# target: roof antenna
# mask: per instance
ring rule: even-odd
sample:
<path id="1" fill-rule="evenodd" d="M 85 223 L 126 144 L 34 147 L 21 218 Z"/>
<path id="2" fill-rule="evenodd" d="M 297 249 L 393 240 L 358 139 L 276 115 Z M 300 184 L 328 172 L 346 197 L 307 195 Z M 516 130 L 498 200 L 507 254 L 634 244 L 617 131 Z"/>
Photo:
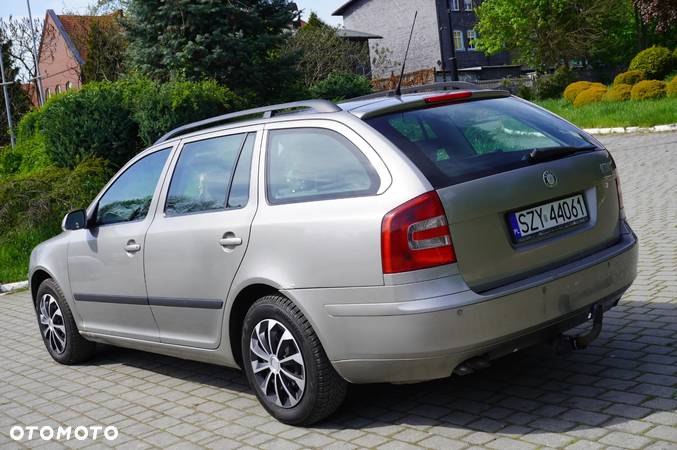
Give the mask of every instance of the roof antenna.
<path id="1" fill-rule="evenodd" d="M 415 11 L 414 17 L 407 46 L 406 49 L 404 59 L 402 64 L 401 73 L 396 87 L 394 91 L 394 96 L 401 96 L 401 85 L 404 74 L 406 62 L 411 41 L 414 29 L 418 11 Z"/>

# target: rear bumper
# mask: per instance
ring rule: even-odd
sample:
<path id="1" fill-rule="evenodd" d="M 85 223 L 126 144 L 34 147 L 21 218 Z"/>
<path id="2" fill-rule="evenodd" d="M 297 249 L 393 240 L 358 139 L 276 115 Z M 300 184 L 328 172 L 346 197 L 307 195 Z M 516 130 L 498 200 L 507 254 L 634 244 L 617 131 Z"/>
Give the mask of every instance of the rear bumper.
<path id="1" fill-rule="evenodd" d="M 635 279 L 638 252 L 636 235 L 623 223 L 621 238 L 616 244 L 590 256 L 516 283 L 479 294 L 467 288 L 460 275 L 455 274 L 434 280 L 403 285 L 359 288 L 289 290 L 284 292 L 294 299 L 314 326 L 334 367 L 347 380 L 354 383 L 422 381 L 449 376 L 457 365 L 473 356 L 486 355 L 497 357 L 576 326 L 584 321 L 592 305 L 603 302 L 606 310 L 614 305 Z"/>

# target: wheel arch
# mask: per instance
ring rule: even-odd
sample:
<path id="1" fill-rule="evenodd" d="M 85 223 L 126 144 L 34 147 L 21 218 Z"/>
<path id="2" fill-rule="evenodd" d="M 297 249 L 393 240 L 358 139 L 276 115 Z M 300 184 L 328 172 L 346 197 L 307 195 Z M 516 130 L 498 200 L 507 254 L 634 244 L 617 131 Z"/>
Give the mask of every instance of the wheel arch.
<path id="1" fill-rule="evenodd" d="M 29 281 L 29 285 L 32 298 L 34 305 L 37 299 L 37 292 L 40 286 L 45 280 L 50 279 L 54 280 L 53 276 L 43 268 L 37 268 L 32 273 Z"/>
<path id="2" fill-rule="evenodd" d="M 231 351 L 234 359 L 238 366 L 242 367 L 241 337 L 245 315 L 253 303 L 261 297 L 272 294 L 283 295 L 279 289 L 269 284 L 261 283 L 255 283 L 242 288 L 233 301 L 228 318 L 228 329 Z"/>

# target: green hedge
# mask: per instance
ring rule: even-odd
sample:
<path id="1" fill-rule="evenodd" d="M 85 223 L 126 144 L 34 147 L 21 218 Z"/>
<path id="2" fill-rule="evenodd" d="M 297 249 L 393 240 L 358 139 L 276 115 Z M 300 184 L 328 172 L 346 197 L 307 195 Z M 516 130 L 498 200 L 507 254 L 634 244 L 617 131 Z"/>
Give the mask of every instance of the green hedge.
<path id="1" fill-rule="evenodd" d="M 138 127 L 138 135 L 145 146 L 149 146 L 165 133 L 178 126 L 206 118 L 222 114 L 231 110 L 238 109 L 241 105 L 241 100 L 227 88 L 219 85 L 215 81 L 193 82 L 182 82 L 156 83 L 144 80 L 140 80 L 127 85 L 127 102 L 132 112 L 134 120 Z"/>
<path id="2" fill-rule="evenodd" d="M 349 73 L 333 72 L 326 79 L 319 82 L 310 88 L 310 95 L 315 98 L 325 99 L 336 102 L 372 93 L 372 87 L 370 81 L 364 76 Z"/>
<path id="3" fill-rule="evenodd" d="M 45 137 L 47 151 L 53 161 L 59 166 L 72 168 L 89 157 L 96 156 L 109 160 L 116 166 L 121 166 L 139 149 L 138 126 L 132 119 L 131 112 L 124 102 L 124 92 L 116 82 L 87 83 L 80 91 L 70 91 L 50 99 L 43 108 L 40 127 Z"/>
<path id="4" fill-rule="evenodd" d="M 72 168 L 89 157 L 99 157 L 110 161 L 114 167 L 120 167 L 144 147 L 149 146 L 164 133 L 178 126 L 227 112 L 241 106 L 241 100 L 228 89 L 212 81 L 160 83 L 143 79 L 133 79 L 124 81 L 88 83 L 80 91 L 71 91 L 51 98 L 42 109 L 27 114 L 19 125 L 19 143 L 34 140 L 38 143 L 44 142 L 41 148 L 49 161 L 60 167 Z M 17 154 L 7 155 L 5 167 L 17 166 Z M 0 160 L 0 174 L 7 171 Z"/>
<path id="5" fill-rule="evenodd" d="M 671 69 L 673 61 L 671 52 L 667 48 L 658 46 L 653 46 L 638 53 L 632 60 L 629 66 L 629 70 L 644 70 L 647 79 L 662 79 L 668 74 Z"/>

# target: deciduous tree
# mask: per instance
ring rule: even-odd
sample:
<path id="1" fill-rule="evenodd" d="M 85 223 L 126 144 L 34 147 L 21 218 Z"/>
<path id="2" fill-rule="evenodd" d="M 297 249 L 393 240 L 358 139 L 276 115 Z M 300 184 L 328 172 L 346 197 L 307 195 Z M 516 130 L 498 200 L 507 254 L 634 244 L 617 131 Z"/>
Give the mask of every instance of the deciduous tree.
<path id="1" fill-rule="evenodd" d="M 340 37 L 337 33 L 339 29 L 328 25 L 320 20 L 315 13 L 312 13 L 306 26 L 297 31 L 289 41 L 286 49 L 288 53 L 298 55 L 298 62 L 297 66 L 302 77 L 305 86 L 310 87 L 323 80 L 333 73 L 354 73 L 362 75 L 367 75 L 369 64 L 369 48 L 364 42 L 356 42 Z"/>
<path id="2" fill-rule="evenodd" d="M 477 28 L 479 32 L 478 49 L 491 54 L 506 50 L 514 51 L 516 61 L 528 64 L 539 69 L 545 69 L 574 61 L 587 61 L 591 58 L 607 58 L 627 54 L 629 58 L 633 53 L 628 51 L 628 45 L 632 46 L 633 38 L 632 6 L 628 0 L 485 0 L 476 9 L 479 20 Z"/>

